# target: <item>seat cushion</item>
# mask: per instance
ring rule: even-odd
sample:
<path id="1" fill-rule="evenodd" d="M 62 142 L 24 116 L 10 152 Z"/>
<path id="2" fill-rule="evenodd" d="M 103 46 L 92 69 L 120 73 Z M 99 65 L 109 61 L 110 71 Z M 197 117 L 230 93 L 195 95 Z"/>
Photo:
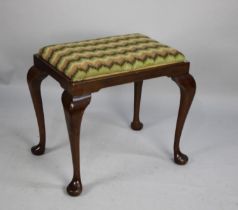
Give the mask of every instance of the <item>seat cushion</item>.
<path id="1" fill-rule="evenodd" d="M 121 74 L 127 72 L 142 70 L 151 67 L 157 67 L 163 65 L 185 61 L 185 57 L 182 53 L 175 49 L 163 44 L 144 35 L 136 33 L 137 34 L 131 34 L 118 36 L 114 36 L 97 39 L 75 42 L 51 45 L 41 48 L 38 55 L 53 66 L 59 71 L 63 73 L 73 82 L 101 77 L 109 76 L 113 74 Z"/>

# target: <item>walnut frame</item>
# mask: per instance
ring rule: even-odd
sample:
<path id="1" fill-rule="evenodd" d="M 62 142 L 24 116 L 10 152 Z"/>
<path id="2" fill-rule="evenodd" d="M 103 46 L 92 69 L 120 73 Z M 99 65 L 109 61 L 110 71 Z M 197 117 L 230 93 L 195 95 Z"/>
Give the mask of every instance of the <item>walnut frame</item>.
<path id="1" fill-rule="evenodd" d="M 73 178 L 67 188 L 68 195 L 77 196 L 82 192 L 82 186 L 80 174 L 80 157 L 79 153 L 80 127 L 84 111 L 90 102 L 91 98 L 91 94 L 103 88 L 127 83 L 134 82 L 134 116 L 130 127 L 135 130 L 140 130 L 143 126 L 139 119 L 139 113 L 143 80 L 157 77 L 166 76 L 172 78 L 176 83 L 180 89 L 181 94 L 179 110 L 176 127 L 174 143 L 174 159 L 175 163 L 182 165 L 186 164 L 188 160 L 187 156 L 181 152 L 179 147 L 181 135 L 186 118 L 195 94 L 196 86 L 195 80 L 193 78 L 189 73 L 189 62 L 183 62 L 165 65 L 151 68 L 106 76 L 75 82 L 73 82 L 62 73 L 57 70 L 51 65 L 45 61 L 36 53 L 34 56 L 34 64 L 30 69 L 27 75 L 27 80 L 36 114 L 40 136 L 40 140 L 38 144 L 31 149 L 32 153 L 36 155 L 42 155 L 45 150 L 45 125 L 43 108 L 40 87 L 42 81 L 49 75 L 59 82 L 61 86 L 64 90 L 62 96 L 62 102 L 64 109 L 66 122 L 68 130 L 71 148 L 73 167 Z"/>

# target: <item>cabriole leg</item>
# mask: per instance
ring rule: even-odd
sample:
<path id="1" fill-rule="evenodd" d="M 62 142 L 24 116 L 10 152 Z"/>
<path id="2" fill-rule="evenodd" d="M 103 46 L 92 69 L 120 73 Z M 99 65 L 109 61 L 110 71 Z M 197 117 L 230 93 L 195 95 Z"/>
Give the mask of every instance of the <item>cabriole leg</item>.
<path id="1" fill-rule="evenodd" d="M 45 132 L 45 128 L 44 115 L 42 103 L 41 92 L 41 82 L 47 77 L 47 73 L 44 73 L 46 72 L 40 70 L 33 66 L 33 68 L 32 66 L 28 72 L 27 77 L 28 86 L 31 94 L 31 95 L 37 119 L 40 137 L 39 143 L 31 148 L 32 153 L 35 155 L 41 155 L 44 153 L 45 149 L 45 137 L 46 139 Z"/>
<path id="2" fill-rule="evenodd" d="M 143 124 L 141 123 L 139 118 L 140 106 L 141 96 L 143 81 L 136 81 L 138 82 L 134 82 L 134 109 L 133 120 L 131 124 L 131 128 L 134 130 L 141 130 L 143 128 Z"/>
<path id="3" fill-rule="evenodd" d="M 190 74 L 186 74 L 181 76 L 171 78 L 176 82 L 176 84 L 179 86 L 181 95 L 178 115 L 176 129 L 175 133 L 174 148 L 174 160 L 176 164 L 182 165 L 186 164 L 188 160 L 188 157 L 180 151 L 180 139 L 185 120 L 186 120 L 187 114 L 189 110 L 194 97 L 196 88 L 196 84 L 194 79 Z"/>
<path id="4" fill-rule="evenodd" d="M 80 146 L 79 142 L 80 138 L 80 129 L 82 118 L 84 111 L 90 102 L 91 98 L 91 95 L 78 96 L 74 96 L 70 95 L 67 91 L 64 91 L 62 95 L 62 101 L 64 109 L 65 117 L 68 131 L 71 149 L 73 166 L 73 176 L 72 180 L 68 186 L 67 189 L 68 194 L 72 196 L 76 196 L 80 194 L 82 191 L 82 186 L 80 174 L 80 150 L 79 146 Z"/>

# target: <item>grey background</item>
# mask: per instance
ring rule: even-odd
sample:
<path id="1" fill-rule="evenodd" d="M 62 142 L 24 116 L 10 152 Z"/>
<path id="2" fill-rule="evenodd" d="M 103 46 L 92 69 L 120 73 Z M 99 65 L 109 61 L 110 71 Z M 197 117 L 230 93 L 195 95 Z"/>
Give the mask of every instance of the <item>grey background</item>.
<path id="1" fill-rule="evenodd" d="M 0 0 L 0 157 L 0 209 L 68 209 L 72 208 L 89 209 L 197 209 L 238 209 L 238 203 L 237 129 L 238 117 L 237 103 L 238 99 L 237 67 L 238 49 L 238 2 L 234 0 L 202 0 L 198 1 L 184 0 L 167 1 L 155 0 L 125 1 L 104 0 L 98 1 L 55 0 L 47 1 L 23 0 L 19 1 Z M 86 39 L 135 32 L 143 33 L 181 50 L 191 63 L 191 71 L 197 82 L 197 93 L 182 136 L 182 148 L 190 157 L 190 163 L 182 168 L 172 163 L 172 147 L 179 97 L 179 91 L 175 84 L 167 78 L 159 78 L 145 81 L 143 91 L 141 117 L 145 128 L 140 132 L 130 131 L 129 124 L 132 117 L 133 93 L 133 85 L 131 84 L 105 89 L 93 95 L 92 101 L 84 116 L 82 128 L 81 159 L 82 177 L 84 188 L 82 196 L 75 199 L 71 198 L 64 193 L 64 188 L 70 180 L 72 173 L 71 159 L 66 129 L 60 97 L 62 91 L 59 85 L 49 77 L 43 83 L 43 97 L 45 108 L 47 135 L 47 148 L 46 155 L 39 157 L 33 157 L 28 150 L 38 140 L 38 132 L 34 112 L 26 83 L 26 72 L 32 64 L 32 56 L 41 47 L 48 44 Z"/>

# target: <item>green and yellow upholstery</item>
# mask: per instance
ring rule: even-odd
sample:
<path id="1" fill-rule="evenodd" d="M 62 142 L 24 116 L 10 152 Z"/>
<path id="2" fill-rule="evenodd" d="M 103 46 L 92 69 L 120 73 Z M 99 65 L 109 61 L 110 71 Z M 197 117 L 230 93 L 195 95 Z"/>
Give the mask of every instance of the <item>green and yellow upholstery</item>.
<path id="1" fill-rule="evenodd" d="M 41 48 L 38 55 L 53 66 L 59 71 L 65 74 L 71 81 L 75 82 L 105 76 L 127 72 L 141 70 L 151 67 L 155 67 L 163 65 L 185 61 L 185 58 L 183 54 L 177 50 L 152 39 L 144 35 L 135 33 L 136 34 L 123 35 L 83 41 L 60 44 L 51 45 Z"/>

